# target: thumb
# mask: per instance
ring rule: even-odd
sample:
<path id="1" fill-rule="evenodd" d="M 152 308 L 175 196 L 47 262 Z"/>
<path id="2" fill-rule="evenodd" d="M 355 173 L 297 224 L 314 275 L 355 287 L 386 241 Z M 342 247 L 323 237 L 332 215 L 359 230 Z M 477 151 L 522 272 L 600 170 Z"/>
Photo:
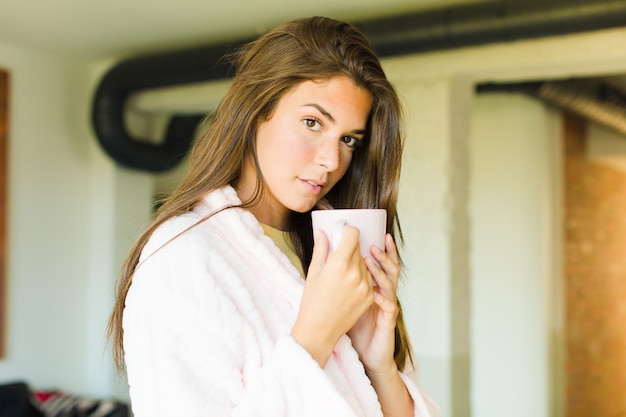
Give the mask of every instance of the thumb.
<path id="1" fill-rule="evenodd" d="M 323 267 L 325 265 L 327 256 L 328 255 L 329 245 L 328 239 L 323 231 L 316 229 L 314 231 L 314 244 L 311 261 L 309 268 L 309 275 L 314 274 L 316 275 Z"/>

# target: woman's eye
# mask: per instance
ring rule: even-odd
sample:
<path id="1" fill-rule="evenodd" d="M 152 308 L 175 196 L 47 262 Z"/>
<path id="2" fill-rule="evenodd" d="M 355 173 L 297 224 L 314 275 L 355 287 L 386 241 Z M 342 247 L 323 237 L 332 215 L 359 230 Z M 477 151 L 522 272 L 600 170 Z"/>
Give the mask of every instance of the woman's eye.
<path id="1" fill-rule="evenodd" d="M 307 128 L 313 131 L 319 131 L 321 127 L 321 123 L 317 119 L 313 118 L 304 118 L 303 122 Z"/>
<path id="2" fill-rule="evenodd" d="M 354 137 L 348 136 L 342 136 L 341 141 L 347 145 L 349 147 L 353 149 L 358 147 L 361 143 L 362 142 L 358 139 Z"/>

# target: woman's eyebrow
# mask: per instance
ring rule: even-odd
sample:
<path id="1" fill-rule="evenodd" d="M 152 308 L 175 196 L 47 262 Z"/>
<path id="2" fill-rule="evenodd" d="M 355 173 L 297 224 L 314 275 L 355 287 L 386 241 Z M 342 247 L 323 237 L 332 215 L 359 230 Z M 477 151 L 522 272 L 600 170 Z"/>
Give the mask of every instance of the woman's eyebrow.
<path id="1" fill-rule="evenodd" d="M 308 106 L 316 108 L 323 115 L 332 122 L 335 122 L 335 120 L 331 114 L 325 109 L 320 105 L 315 103 L 310 103 L 302 105 L 302 107 L 306 107 Z"/>
<path id="2" fill-rule="evenodd" d="M 336 121 L 335 120 L 331 114 L 325 109 L 320 105 L 316 103 L 309 103 L 301 106 L 302 107 L 313 107 L 317 109 L 321 114 L 329 120 L 334 123 Z M 351 131 L 351 133 L 357 134 L 361 134 L 365 135 L 366 131 L 365 129 L 356 129 Z"/>

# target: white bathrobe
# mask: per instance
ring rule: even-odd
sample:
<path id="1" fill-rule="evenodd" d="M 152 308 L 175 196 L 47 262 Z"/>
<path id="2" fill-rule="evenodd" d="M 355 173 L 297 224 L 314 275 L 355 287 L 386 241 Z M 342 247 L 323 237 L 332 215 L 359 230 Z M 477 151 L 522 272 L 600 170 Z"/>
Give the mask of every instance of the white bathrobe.
<path id="1" fill-rule="evenodd" d="M 241 203 L 234 189 L 226 187 L 208 195 L 193 211 L 169 220 L 157 229 L 145 247 L 126 300 L 123 323 L 125 355 L 132 407 L 135 417 L 292 416 L 383 416 L 377 396 L 348 337 L 344 335 L 337 344 L 324 369 L 289 335 L 298 311 L 305 281 L 287 258 L 264 233 L 256 218 L 246 210 L 230 207 L 192 228 L 199 220 L 223 207 Z M 425 417 L 436 415 L 436 409 L 407 376 L 401 375 L 415 403 L 415 416 Z"/>

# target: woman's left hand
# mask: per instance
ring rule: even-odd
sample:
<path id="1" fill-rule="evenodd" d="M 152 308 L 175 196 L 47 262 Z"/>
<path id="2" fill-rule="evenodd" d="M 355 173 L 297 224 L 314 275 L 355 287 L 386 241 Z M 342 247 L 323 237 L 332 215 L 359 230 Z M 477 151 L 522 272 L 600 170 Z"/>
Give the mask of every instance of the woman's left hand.
<path id="1" fill-rule="evenodd" d="M 385 250 L 373 247 L 370 252 L 380 265 L 380 268 L 373 259 L 368 257 L 365 262 L 373 278 L 378 285 L 374 287 L 374 303 L 358 320 L 348 333 L 353 345 L 356 350 L 368 373 L 382 373 L 397 369 L 394 360 L 395 330 L 398 313 L 396 290 L 400 273 L 399 259 L 396 246 L 391 235 L 387 234 L 385 238 Z"/>

